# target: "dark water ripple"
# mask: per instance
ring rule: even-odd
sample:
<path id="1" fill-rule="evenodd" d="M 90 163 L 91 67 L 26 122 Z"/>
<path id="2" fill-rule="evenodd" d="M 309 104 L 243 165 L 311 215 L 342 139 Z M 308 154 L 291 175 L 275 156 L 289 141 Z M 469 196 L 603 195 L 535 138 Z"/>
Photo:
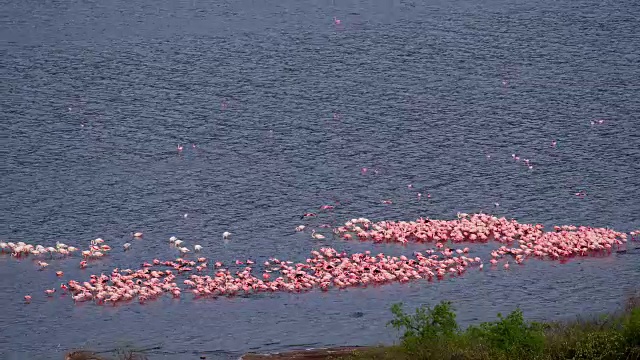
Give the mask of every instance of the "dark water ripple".
<path id="1" fill-rule="evenodd" d="M 256 1 L 217 2 L 187 1 L 6 1 L 0 12 L 0 126 L 1 132 L 0 239 L 53 245 L 56 240 L 78 245 L 100 235 L 116 248 L 110 258 L 92 264 L 91 273 L 132 266 L 155 257 L 175 257 L 166 240 L 171 234 L 205 246 L 205 255 L 225 261 L 249 256 L 262 261 L 272 255 L 299 260 L 319 244 L 293 231 L 301 214 L 339 200 L 334 215 L 323 215 L 319 222 L 341 223 L 355 215 L 379 219 L 451 218 L 458 211 L 487 211 L 549 226 L 566 223 L 613 227 L 624 232 L 640 227 L 640 36 L 639 5 L 636 1 L 462 0 L 428 2 L 396 1 L 281 1 L 276 4 Z M 230 358 L 246 351 L 280 351 L 287 348 L 374 344 L 393 341 L 395 334 L 385 327 L 391 303 L 402 300 L 409 306 L 453 299 L 463 323 L 483 321 L 521 305 L 532 319 L 570 318 L 579 314 L 614 310 L 640 277 L 637 250 L 623 255 L 580 259 L 564 264 L 532 261 L 509 271 L 475 273 L 433 284 L 415 283 L 325 293 L 277 294 L 204 301 L 164 299 L 142 306 L 99 307 L 43 298 L 41 290 L 59 283 L 52 270 L 64 270 L 69 278 L 85 278 L 74 260 L 52 260 L 50 271 L 38 272 L 32 261 L 0 257 L 0 357 L 4 359 L 58 359 L 66 348 L 85 346 L 105 350 L 129 344 L 149 350 L 153 359 Z M 325 242 L 340 249 L 406 253 L 416 248 L 341 242 L 330 238 Z M 146 232 L 127 254 L 119 250 L 134 230 Z M 510 160 L 513 152 L 532 160 L 533 171 Z M 225 246 L 220 239 L 223 231 L 234 232 L 234 240 Z M 21 296 L 32 292 L 35 302 L 25 307 Z M 175 151 L 178 142 L 186 146 L 181 156 Z M 582 199 L 573 195 L 582 189 L 589 195 Z M 393 205 L 381 205 L 381 199 L 393 199 Z M 415 192 L 426 194 L 418 202 Z"/>

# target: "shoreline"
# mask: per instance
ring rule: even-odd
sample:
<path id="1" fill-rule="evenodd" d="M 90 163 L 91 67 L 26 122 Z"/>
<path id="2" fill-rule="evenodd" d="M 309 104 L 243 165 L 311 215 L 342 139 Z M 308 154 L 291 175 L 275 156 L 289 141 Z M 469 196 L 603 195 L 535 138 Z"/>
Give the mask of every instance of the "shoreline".
<path id="1" fill-rule="evenodd" d="M 275 353 L 255 353 L 251 352 L 243 355 L 237 360 L 263 360 L 267 359 L 272 360 L 315 360 L 326 359 L 334 357 L 339 357 L 351 355 L 356 351 L 368 350 L 375 347 L 369 346 L 340 346 L 342 347 L 321 348 L 315 349 L 293 350 Z"/>
<path id="2" fill-rule="evenodd" d="M 499 314 L 496 321 L 486 322 L 463 329 L 457 326 L 455 310 L 449 302 L 443 301 L 433 307 L 422 307 L 415 310 L 415 315 L 403 311 L 401 303 L 395 304 L 391 310 L 396 318 L 388 323 L 398 330 L 405 330 L 398 342 L 391 345 L 357 346 L 344 346 L 329 348 L 288 351 L 270 354 L 248 353 L 238 358 L 242 360 L 354 360 L 375 359 L 384 360 L 439 359 L 479 359 L 478 354 L 483 359 L 539 359 L 554 360 L 587 356 L 598 358 L 616 358 L 620 356 L 628 360 L 640 360 L 640 292 L 627 298 L 624 306 L 619 310 L 602 314 L 592 314 L 585 318 L 579 317 L 570 321 L 531 322 L 524 319 L 522 310 L 517 309 L 506 316 Z"/>
<path id="3" fill-rule="evenodd" d="M 396 343 L 388 345 L 382 344 L 367 346 L 341 346 L 307 349 L 294 349 L 270 353 L 249 352 L 239 356 L 238 360 L 361 360 L 369 359 L 392 360 L 432 359 L 437 360 L 519 359 L 562 360 L 569 358 L 590 358 L 640 360 L 640 290 L 629 295 L 621 308 L 615 311 L 600 314 L 596 313 L 570 320 L 536 322 L 526 320 L 520 307 L 503 317 L 499 312 L 496 320 L 463 327 L 457 325 L 455 308 L 446 300 L 432 307 L 422 306 L 405 313 L 401 302 L 390 307 L 395 318 L 387 324 L 404 333 Z M 109 352 L 112 356 L 84 349 L 78 349 L 67 352 L 64 360 L 151 360 L 145 350 L 119 349 Z M 208 356 L 195 353 L 193 359 L 207 360 Z"/>

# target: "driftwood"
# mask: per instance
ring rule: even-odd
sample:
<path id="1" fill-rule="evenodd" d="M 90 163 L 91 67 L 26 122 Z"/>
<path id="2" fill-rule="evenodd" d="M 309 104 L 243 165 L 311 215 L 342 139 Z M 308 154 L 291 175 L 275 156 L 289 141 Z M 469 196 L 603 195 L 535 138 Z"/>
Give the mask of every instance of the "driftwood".
<path id="1" fill-rule="evenodd" d="M 79 351 L 72 351 L 66 354 L 64 359 L 67 360 L 106 360 L 106 359 L 90 351 L 87 351 L 81 350 Z"/>
<path id="2" fill-rule="evenodd" d="M 75 351 L 72 351 L 66 354 L 64 359 L 67 360 L 112 360 L 112 358 L 103 357 L 93 352 L 84 350 L 79 350 Z M 147 360 L 147 357 L 140 353 L 132 351 L 124 351 L 118 353 L 118 356 L 114 359 L 121 360 Z"/>

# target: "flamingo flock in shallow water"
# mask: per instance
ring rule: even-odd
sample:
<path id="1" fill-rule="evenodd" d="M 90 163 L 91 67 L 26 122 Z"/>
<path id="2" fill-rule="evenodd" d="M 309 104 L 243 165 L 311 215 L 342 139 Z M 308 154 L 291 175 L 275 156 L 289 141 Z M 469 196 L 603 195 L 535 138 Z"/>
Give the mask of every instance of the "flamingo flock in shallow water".
<path id="1" fill-rule="evenodd" d="M 258 271 L 251 259 L 235 261 L 235 271 L 218 261 L 210 268 L 208 258 L 200 256 L 195 261 L 182 258 L 145 262 L 137 269 L 113 269 L 110 274 L 90 275 L 88 281 L 70 281 L 60 284 L 60 293 L 69 293 L 75 302 L 93 301 L 97 304 L 117 303 L 136 300 L 141 303 L 158 298 L 166 294 L 177 298 L 188 292 L 195 298 L 230 296 L 263 292 L 304 292 L 316 289 L 327 291 L 333 288 L 338 289 L 421 280 L 435 280 L 462 275 L 472 267 L 482 271 L 484 264 L 480 257 L 469 255 L 469 247 L 453 248 L 463 243 L 483 243 L 496 242 L 500 245 L 491 252 L 490 265 L 495 268 L 502 260 L 504 269 L 508 270 L 512 264 L 523 264 L 530 259 L 562 260 L 577 256 L 606 255 L 617 249 L 621 252 L 627 240 L 627 234 L 609 229 L 567 225 L 554 227 L 552 231 L 545 231 L 541 224 L 522 224 L 517 221 L 485 214 L 473 214 L 459 213 L 455 220 L 437 220 L 422 218 L 412 221 L 387 221 L 373 222 L 365 218 L 351 219 L 342 226 L 333 229 L 334 234 L 345 240 L 358 239 L 362 241 L 396 243 L 402 245 L 410 242 L 435 244 L 435 249 L 414 252 L 411 256 L 391 256 L 383 253 L 373 254 L 369 251 L 350 254 L 326 246 L 312 252 L 306 260 L 298 262 L 287 261 L 271 258 L 263 264 L 262 271 Z M 90 252 L 109 251 L 101 238 L 91 241 Z M 25 249 L 26 244 L 0 243 L 3 252 L 15 254 L 15 248 Z M 45 290 L 45 296 L 54 296 L 56 292 L 55 288 Z M 633 240 L 640 235 L 639 230 L 628 233 Z M 25 303 L 31 303 L 31 295 L 25 295 Z M 173 237 L 169 240 L 175 243 L 180 240 Z M 321 235 L 313 229 L 312 236 Z M 42 269 L 49 265 L 41 262 Z"/>

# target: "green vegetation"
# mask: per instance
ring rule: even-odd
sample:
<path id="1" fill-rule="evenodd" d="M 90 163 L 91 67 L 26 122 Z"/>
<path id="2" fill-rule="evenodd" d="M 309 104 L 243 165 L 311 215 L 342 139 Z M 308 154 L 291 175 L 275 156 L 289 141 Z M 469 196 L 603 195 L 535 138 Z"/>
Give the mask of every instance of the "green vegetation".
<path id="1" fill-rule="evenodd" d="M 640 360 L 640 297 L 632 297 L 624 310 L 615 314 L 585 321 L 581 320 L 565 323 L 544 323 L 528 322 L 524 319 L 522 311 L 518 309 L 506 316 L 499 314 L 496 321 L 488 322 L 462 330 L 456 322 L 456 315 L 450 302 L 442 302 L 432 308 L 424 306 L 417 309 L 413 315 L 405 313 L 401 304 L 394 304 L 391 309 L 394 319 L 389 322 L 390 326 L 401 332 L 401 341 L 399 345 L 387 347 L 376 347 L 355 351 L 350 355 L 340 358 L 358 360 L 362 359 L 397 360 L 421 359 L 428 360 L 505 360 L 511 359 L 526 360 L 530 359 L 543 360 L 588 359 L 611 360 Z"/>

